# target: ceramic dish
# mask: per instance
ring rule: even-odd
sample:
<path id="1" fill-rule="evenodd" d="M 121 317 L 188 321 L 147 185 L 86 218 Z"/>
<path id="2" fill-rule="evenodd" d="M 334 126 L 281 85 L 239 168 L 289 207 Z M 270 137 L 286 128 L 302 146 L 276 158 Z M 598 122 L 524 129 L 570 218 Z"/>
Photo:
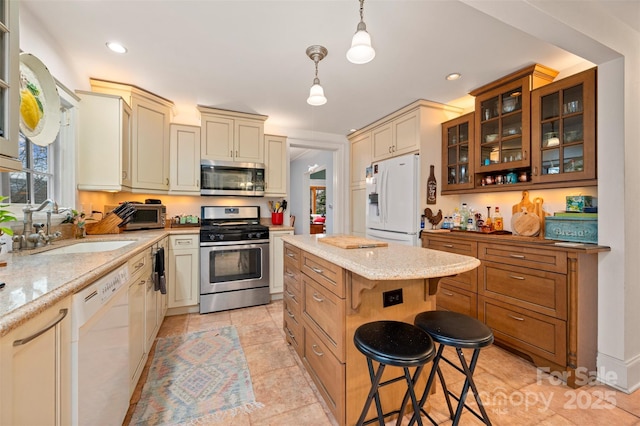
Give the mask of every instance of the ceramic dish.
<path id="1" fill-rule="evenodd" d="M 486 142 L 492 142 L 498 139 L 498 134 L 487 134 L 485 138 Z"/>
<path id="2" fill-rule="evenodd" d="M 20 93 L 21 97 L 20 114 L 20 129 L 24 135 L 37 145 L 46 146 L 50 144 L 56 139 L 60 126 L 60 102 L 55 82 L 45 65 L 37 57 L 23 52 L 20 56 Z"/>

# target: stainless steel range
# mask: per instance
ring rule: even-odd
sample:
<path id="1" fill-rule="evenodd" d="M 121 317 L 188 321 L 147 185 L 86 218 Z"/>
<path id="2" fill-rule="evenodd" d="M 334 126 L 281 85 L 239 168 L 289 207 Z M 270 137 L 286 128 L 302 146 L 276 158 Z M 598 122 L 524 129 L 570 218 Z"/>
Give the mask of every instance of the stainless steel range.
<path id="1" fill-rule="evenodd" d="M 260 210 L 258 206 L 239 207 L 201 206 L 200 256 L 200 313 L 207 313 L 269 303 L 270 299 L 269 284 L 269 228 L 259 224 Z"/>

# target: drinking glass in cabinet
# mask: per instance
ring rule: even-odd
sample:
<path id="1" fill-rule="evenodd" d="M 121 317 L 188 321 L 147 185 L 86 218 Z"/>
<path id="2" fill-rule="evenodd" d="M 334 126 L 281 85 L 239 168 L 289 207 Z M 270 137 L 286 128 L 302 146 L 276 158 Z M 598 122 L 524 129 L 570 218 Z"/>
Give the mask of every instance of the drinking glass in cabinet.
<path id="1" fill-rule="evenodd" d="M 481 112 L 483 121 L 489 120 L 498 116 L 498 96 L 485 101 L 481 103 Z"/>

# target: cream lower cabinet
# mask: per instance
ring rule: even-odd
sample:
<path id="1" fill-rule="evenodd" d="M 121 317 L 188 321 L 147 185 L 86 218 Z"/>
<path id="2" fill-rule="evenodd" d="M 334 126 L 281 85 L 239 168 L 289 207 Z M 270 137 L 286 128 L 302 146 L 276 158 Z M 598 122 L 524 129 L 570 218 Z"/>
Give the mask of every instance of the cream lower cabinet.
<path id="1" fill-rule="evenodd" d="M 265 196 L 270 197 L 286 197 L 287 193 L 287 179 L 288 175 L 287 170 L 287 150 L 286 137 L 282 136 L 269 135 L 265 135 L 264 139 L 265 165 Z"/>
<path id="2" fill-rule="evenodd" d="M 170 168 L 169 193 L 177 195 L 200 195 L 200 148 L 201 136 L 200 127 L 176 124 L 171 124 L 170 129 Z"/>
<path id="3" fill-rule="evenodd" d="M 199 301 L 199 234 L 187 235 L 169 235 L 169 277 L 168 282 L 169 308 L 177 308 L 193 306 L 197 306 Z"/>
<path id="4" fill-rule="evenodd" d="M 283 275 L 284 262 L 283 249 L 284 244 L 282 240 L 282 236 L 287 235 L 293 235 L 294 231 L 276 231 L 270 230 L 269 234 L 270 260 L 270 270 L 269 275 L 270 291 L 271 295 L 283 292 L 283 284 L 284 280 Z"/>
<path id="5" fill-rule="evenodd" d="M 71 353 L 70 297 L 46 310 L 0 339 L 0 425 L 70 425 L 71 391 Z"/>
<path id="6" fill-rule="evenodd" d="M 145 251 L 137 255 L 128 262 L 131 275 L 128 292 L 129 302 L 129 349 L 130 360 L 129 364 L 130 382 L 130 395 L 132 394 L 139 379 L 146 361 L 145 342 L 145 302 L 147 286 L 151 280 L 152 264 L 148 251 Z"/>

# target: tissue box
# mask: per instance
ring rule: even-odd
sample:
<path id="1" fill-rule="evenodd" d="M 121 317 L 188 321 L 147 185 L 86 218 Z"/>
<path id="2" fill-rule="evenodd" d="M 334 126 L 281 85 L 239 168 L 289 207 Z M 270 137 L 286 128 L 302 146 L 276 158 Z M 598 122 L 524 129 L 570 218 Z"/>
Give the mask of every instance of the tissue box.
<path id="1" fill-rule="evenodd" d="M 597 244 L 598 238 L 598 231 L 597 218 L 583 217 L 574 217 L 554 216 L 545 218 L 545 238 L 553 240 L 586 243 L 592 243 Z"/>
<path id="2" fill-rule="evenodd" d="M 597 212 L 597 197 L 578 195 L 580 196 L 566 196 L 566 212 Z"/>

